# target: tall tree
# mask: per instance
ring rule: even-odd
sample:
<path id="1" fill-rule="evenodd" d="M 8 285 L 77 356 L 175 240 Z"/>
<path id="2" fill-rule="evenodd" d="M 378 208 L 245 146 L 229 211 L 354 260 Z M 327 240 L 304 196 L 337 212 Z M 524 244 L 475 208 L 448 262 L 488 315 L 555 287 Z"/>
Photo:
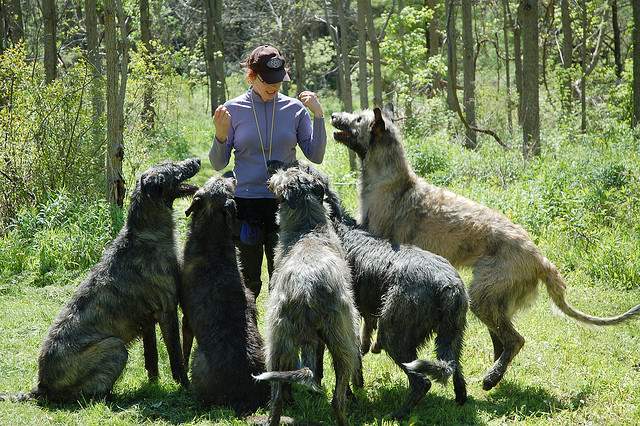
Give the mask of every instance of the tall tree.
<path id="1" fill-rule="evenodd" d="M 52 82 L 56 78 L 57 70 L 57 58 L 56 35 L 57 16 L 55 0 L 42 0 L 42 10 L 44 25 L 44 56 L 45 82 L 48 83 Z"/>
<path id="2" fill-rule="evenodd" d="M 506 102 L 508 125 L 509 132 L 512 132 L 513 127 L 512 118 L 511 86 L 510 67 L 509 30 L 509 26 L 511 21 L 510 17 L 509 0 L 502 0 L 503 14 L 503 29 L 505 65 L 506 89 L 507 94 L 506 98 Z"/>
<path id="3" fill-rule="evenodd" d="M 447 82 L 447 103 L 450 110 L 455 111 L 456 109 L 456 99 L 457 97 L 455 92 L 457 89 L 457 55 L 456 42 L 457 36 L 455 27 L 456 17 L 456 9 L 454 1 L 449 0 L 446 4 L 447 24 L 447 55 L 448 59 Z"/>
<path id="4" fill-rule="evenodd" d="M 224 68 L 224 54 L 222 20 L 222 0 L 205 0 L 207 34 L 206 47 L 207 68 L 209 77 L 211 112 L 212 116 L 217 106 L 225 102 L 226 96 L 225 92 L 226 86 Z"/>
<path id="5" fill-rule="evenodd" d="M 379 41 L 376 33 L 373 16 L 371 5 L 371 0 L 367 0 L 364 4 L 367 24 L 367 28 L 368 36 L 372 53 L 372 64 L 374 96 L 374 106 L 383 107 L 381 61 L 379 46 Z"/>
<path id="6" fill-rule="evenodd" d="M 4 0 L 3 8 L 6 20 L 5 26 L 5 30 L 8 34 L 8 37 L 14 45 L 24 38 L 24 22 L 21 3 L 20 0 Z"/>
<path id="7" fill-rule="evenodd" d="M 611 0 L 612 22 L 613 35 L 614 47 L 614 56 L 616 75 L 619 80 L 622 78 L 623 66 L 621 52 L 621 44 L 620 29 L 618 17 L 618 4 L 617 0 Z"/>
<path id="8" fill-rule="evenodd" d="M 367 39 L 366 16 L 366 4 L 369 0 L 358 0 L 357 3 L 358 10 L 357 17 L 358 39 L 358 60 L 359 70 L 358 77 L 359 87 L 360 109 L 369 109 L 368 95 L 367 74 L 367 54 L 366 43 Z"/>
<path id="9" fill-rule="evenodd" d="M 104 96 L 102 92 L 102 66 L 99 52 L 98 29 L 96 0 L 85 0 L 85 24 L 87 36 L 87 62 L 91 68 L 93 77 L 91 89 L 92 101 L 93 131 L 93 138 L 94 146 L 99 146 L 103 140 L 102 130 L 100 125 L 104 109 Z"/>
<path id="10" fill-rule="evenodd" d="M 522 20 L 522 33 L 527 35 L 523 39 L 523 55 L 522 64 L 523 68 L 522 85 L 522 118 L 523 140 L 523 152 L 525 157 L 532 155 L 539 155 L 541 150 L 540 143 L 539 98 L 539 47 L 538 10 L 538 0 L 521 0 L 520 4 Z"/>
<path id="11" fill-rule="evenodd" d="M 300 93 L 306 89 L 306 81 L 304 45 L 304 38 L 302 32 L 294 35 L 294 51 L 295 73 L 295 80 L 297 88 L 297 92 Z"/>
<path id="12" fill-rule="evenodd" d="M 633 113 L 632 124 L 634 127 L 640 125 L 640 2 L 636 0 L 632 1 L 633 13 L 633 94 Z"/>
<path id="13" fill-rule="evenodd" d="M 145 61 L 149 61 L 148 65 L 149 67 L 152 60 L 152 54 L 153 48 L 151 42 L 151 20 L 149 12 L 149 0 L 140 0 L 139 3 L 140 25 L 140 32 L 141 40 L 144 46 L 145 54 Z M 148 80 L 145 85 L 143 96 L 143 102 L 142 119 L 148 129 L 152 128 L 154 124 L 155 112 L 153 104 L 154 102 L 154 97 L 153 86 Z"/>
<path id="14" fill-rule="evenodd" d="M 334 0 L 333 5 L 337 13 L 339 30 L 339 67 L 341 79 L 340 83 L 340 93 L 343 107 L 345 111 L 352 112 L 353 108 L 352 91 L 349 55 L 348 26 L 346 17 L 347 9 L 345 0 Z M 350 170 L 356 170 L 356 161 L 355 156 L 350 149 L 349 156 Z"/>
<path id="15" fill-rule="evenodd" d="M 474 47 L 472 5 L 472 0 L 462 0 L 462 15 L 463 37 L 463 52 L 464 90 L 463 101 L 466 119 L 469 125 L 466 131 L 465 146 L 472 149 L 476 148 L 477 144 L 476 134 L 470 127 L 476 127 L 475 108 L 475 72 Z"/>
<path id="16" fill-rule="evenodd" d="M 104 18 L 106 66 L 107 130 L 106 170 L 107 184 L 107 199 L 112 207 L 122 208 L 125 194 L 125 182 L 122 171 L 122 164 L 124 156 L 123 131 L 124 123 L 123 104 L 126 91 L 128 60 L 128 30 L 122 6 L 121 0 L 104 0 Z M 118 29 L 120 33 L 120 43 L 118 41 Z M 116 25 L 116 15 L 117 17 L 118 27 Z M 120 53 L 118 49 L 118 44 L 120 44 Z"/>
<path id="17" fill-rule="evenodd" d="M 588 33 L 587 35 L 588 27 L 588 18 L 586 0 L 581 0 L 580 6 L 581 6 L 582 39 L 582 54 L 581 63 L 582 75 L 580 79 L 580 94 L 581 116 L 581 132 L 585 134 L 587 125 L 586 120 L 586 89 L 587 67 L 587 49 Z"/>
<path id="18" fill-rule="evenodd" d="M 516 19 L 512 22 L 514 49 L 514 58 L 515 78 L 517 97 L 517 108 L 518 124 L 522 124 L 523 114 L 522 98 L 523 84 L 523 70 L 522 47 L 522 33 L 521 28 L 522 18 L 521 14 L 522 10 L 522 4 L 521 1 L 518 5 L 516 12 Z M 527 35 L 528 38 L 531 35 Z"/>
<path id="19" fill-rule="evenodd" d="M 563 83 L 561 87 L 561 96 L 563 100 L 563 104 L 566 111 L 570 111 L 572 103 L 572 80 L 571 75 L 573 44 L 573 36 L 571 24 L 571 17 L 569 3 L 570 0 L 562 0 L 561 5 L 561 15 L 563 39 L 561 52 L 562 54 L 562 62 L 565 73 L 563 77 Z"/>

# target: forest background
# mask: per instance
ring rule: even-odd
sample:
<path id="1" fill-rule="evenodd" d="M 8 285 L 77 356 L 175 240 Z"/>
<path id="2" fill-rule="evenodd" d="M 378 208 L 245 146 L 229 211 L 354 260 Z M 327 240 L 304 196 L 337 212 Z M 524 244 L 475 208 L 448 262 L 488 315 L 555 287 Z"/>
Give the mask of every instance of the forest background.
<path id="1" fill-rule="evenodd" d="M 424 178 L 498 210 L 526 228 L 541 251 L 563 270 L 569 285 L 568 299 L 579 309 L 600 315 L 616 314 L 640 302 L 640 0 L 407 1 L 284 0 L 0 0 L 0 391 L 28 391 L 35 382 L 39 346 L 54 317 L 122 225 L 135 177 L 157 161 L 199 156 L 204 168 L 194 180 L 200 185 L 214 173 L 206 158 L 213 137 L 212 108 L 247 89 L 239 63 L 253 47 L 267 42 L 280 47 L 290 63 L 292 81 L 281 90 L 292 96 L 303 90 L 317 91 L 328 117 L 332 112 L 392 104 L 412 166 Z M 472 399 L 463 407 L 455 406 L 450 387 L 434 386 L 413 414 L 412 423 L 469 424 L 473 423 L 636 424 L 640 423 L 640 327 L 637 322 L 608 329 L 588 329 L 551 314 L 544 291 L 539 301 L 515 321 L 528 342 L 501 384 L 491 392 L 482 391 L 480 381 L 493 356 L 487 332 L 471 314 L 463 361 Z M 226 409 L 202 409 L 170 380 L 165 352 L 161 352 L 161 383 L 147 384 L 139 344 L 135 344 L 112 400 L 65 405 L 0 402 L 0 424 L 115 423 L 243 423 Z M 401 401 L 407 384 L 404 376 L 385 355 L 365 356 L 365 388 L 348 410 L 353 424 L 379 424 Z M 356 211 L 357 161 L 330 137 L 323 166 L 351 211 Z M 298 389 L 295 404 L 284 412 L 305 422 L 331 422 L 327 400 Z M 186 201 L 175 206 L 180 236 L 184 238 Z M 329 395 L 333 378 L 329 374 L 325 386 Z M 420 353 L 430 357 L 430 345 Z M 265 295 L 257 301 L 262 312 Z"/>

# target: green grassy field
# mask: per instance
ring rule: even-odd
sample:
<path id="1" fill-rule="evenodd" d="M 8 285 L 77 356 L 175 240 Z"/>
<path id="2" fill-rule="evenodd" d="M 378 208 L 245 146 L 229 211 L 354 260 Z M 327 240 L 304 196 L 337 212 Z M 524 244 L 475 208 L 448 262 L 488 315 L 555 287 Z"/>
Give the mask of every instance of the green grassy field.
<path id="1" fill-rule="evenodd" d="M 408 131 L 407 150 L 416 169 L 428 179 L 498 209 L 525 226 L 546 255 L 562 269 L 569 285 L 568 300 L 577 308 L 596 315 L 615 315 L 640 302 L 640 216 L 639 151 L 633 135 L 623 131 L 580 139 L 547 127 L 543 133 L 544 155 L 525 164 L 517 152 L 502 152 L 488 139 L 478 152 L 469 152 L 450 142 L 451 135 L 439 125 Z M 610 328 L 589 329 L 553 314 L 544 288 L 535 304 L 516 318 L 516 326 L 527 342 L 498 387 L 488 393 L 481 389 L 482 376 L 492 363 L 492 346 L 486 329 L 470 314 L 463 361 L 470 397 L 466 406 L 456 407 L 451 386 L 434 385 L 410 418 L 409 424 L 640 424 L 640 325 L 638 321 Z M 31 233 L 12 231 L 0 240 L 0 259 L 25 258 L 14 270 L 4 266 L 0 275 L 0 392 L 28 391 L 35 383 L 39 346 L 50 324 L 86 271 L 86 267 L 53 267 L 42 270 L 47 256 L 56 257 L 56 251 L 42 253 L 45 241 L 60 241 L 70 254 L 82 249 L 80 225 L 72 221 L 50 229 L 35 227 Z M 31 424 L 245 424 L 228 410 L 198 407 L 189 394 L 171 381 L 165 349 L 160 345 L 161 379 L 157 385 L 147 383 L 140 341 L 131 346 L 128 364 L 109 401 L 85 401 L 70 405 L 0 402 L 0 424 L 14 425 Z M 352 424 L 396 424 L 384 417 L 400 404 L 408 387 L 405 377 L 385 354 L 367 355 L 364 360 L 365 387 L 347 409 Z M 205 110 L 201 92 L 184 100 L 178 109 L 167 104 L 167 119 L 184 146 L 178 153 L 196 155 L 203 160 L 203 169 L 194 181 L 202 184 L 213 172 L 206 156 L 213 129 Z M 303 424 L 332 424 L 330 404 L 333 378 L 331 368 L 327 368 L 324 398 L 297 387 L 294 392 L 295 403 L 284 412 Z M 356 175 L 348 170 L 347 152 L 330 138 L 323 166 L 351 210 L 356 209 Z M 135 160 L 154 161 L 141 146 L 131 148 L 128 170 L 141 170 Z M 183 232 L 185 200 L 175 205 L 175 215 Z M 338 107 L 334 99 L 325 99 L 327 115 Z M 421 351 L 421 357 L 433 357 L 431 343 Z M 262 313 L 265 302 L 264 291 L 257 303 Z M 100 249 L 108 237 L 93 243 Z M 462 271 L 466 282 L 469 278 L 468 271 Z"/>

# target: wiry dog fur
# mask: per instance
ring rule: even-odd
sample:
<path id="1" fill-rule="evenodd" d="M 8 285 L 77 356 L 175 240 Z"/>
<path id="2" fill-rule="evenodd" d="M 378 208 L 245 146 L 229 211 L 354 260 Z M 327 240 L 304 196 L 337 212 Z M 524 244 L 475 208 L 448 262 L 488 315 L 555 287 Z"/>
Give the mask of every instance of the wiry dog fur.
<path id="1" fill-rule="evenodd" d="M 564 314 L 583 323 L 598 325 L 616 324 L 640 313 L 640 305 L 619 316 L 608 318 L 592 317 L 571 307 L 565 300 L 565 283 L 558 270 L 535 246 L 524 229 L 496 211 L 444 189 L 432 185 L 416 176 L 406 159 L 399 132 L 395 125 L 377 108 L 360 114 L 338 113 L 332 114 L 332 123 L 339 131 L 334 134 L 335 140 L 354 150 L 363 162 L 360 183 L 360 210 L 361 220 L 371 232 L 397 242 L 410 243 L 442 256 L 458 267 L 468 266 L 473 268 L 473 278 L 469 288 L 471 310 L 488 328 L 493 342 L 495 363 L 484 378 L 483 387 L 488 390 L 495 386 L 502 378 L 509 364 L 524 344 L 524 339 L 514 328 L 511 317 L 534 300 L 539 279 L 543 281 L 552 300 Z"/>
<path id="2" fill-rule="evenodd" d="M 127 345 L 144 333 L 153 334 L 154 323 L 159 323 L 168 352 L 174 379 L 185 386 L 187 382 L 180 345 L 177 315 L 179 268 L 175 245 L 172 205 L 175 198 L 192 194 L 197 188 L 182 183 L 198 172 L 201 163 L 197 158 L 177 163 L 166 163 L 151 168 L 142 174 L 133 193 L 126 224 L 115 239 L 106 249 L 100 261 L 80 285 L 71 299 L 61 311 L 48 331 L 40 352 L 38 383 L 30 396 L 58 401 L 64 401 L 107 396 L 122 372 L 128 359 Z"/>
<path id="3" fill-rule="evenodd" d="M 347 389 L 351 376 L 361 386 L 361 378 L 356 377 L 362 365 L 357 332 L 357 313 L 350 287 L 350 274 L 340 242 L 332 227 L 322 202 L 324 193 L 322 184 L 312 176 L 295 168 L 279 172 L 270 177 L 269 186 L 280 202 L 279 213 L 280 226 L 279 243 L 276 251 L 275 266 L 267 307 L 266 326 L 267 369 L 273 372 L 294 369 L 298 352 L 303 347 L 316 347 L 321 343 L 326 345 L 332 357 L 336 380 L 332 404 L 337 424 L 343 425 L 347 423 L 345 406 Z M 278 425 L 282 411 L 282 384 L 278 382 L 272 385 L 270 425 Z M 266 373 L 256 378 L 267 379 L 274 373 Z"/>
<path id="4" fill-rule="evenodd" d="M 251 376 L 264 371 L 264 356 L 262 339 L 258 331 L 256 307 L 252 293 L 245 287 L 239 270 L 233 238 L 236 209 L 234 198 L 235 182 L 234 178 L 213 177 L 196 194 L 186 214 L 192 218 L 185 246 L 182 282 L 180 301 L 184 315 L 183 326 L 184 352 L 187 359 L 194 335 L 198 344 L 192 364 L 192 387 L 198 399 L 203 403 L 231 407 L 238 413 L 252 412 L 269 399 L 269 384 L 255 381 Z"/>
<path id="5" fill-rule="evenodd" d="M 323 183 L 325 194 L 325 203 L 330 206 L 330 215 L 337 233 L 341 240 L 352 274 L 352 284 L 356 305 L 364 320 L 361 332 L 361 347 L 363 355 L 369 350 L 373 329 L 378 328 L 377 340 L 371 350 L 376 353 L 384 349 L 408 377 L 411 389 L 403 406 L 394 413 L 394 417 L 405 418 L 431 387 L 431 382 L 424 375 L 444 383 L 452 373 L 457 403 L 463 404 L 467 399 L 466 386 L 460 361 L 468 304 L 468 297 L 464 285 L 457 272 L 446 259 L 410 245 L 393 245 L 387 240 L 375 236 L 357 226 L 356 222 L 343 207 L 338 195 L 331 189 L 328 177 L 317 169 L 304 162 L 288 164 L 273 161 L 269 163 L 271 169 L 297 167 L 316 177 Z M 416 360 L 418 350 L 435 333 L 437 361 Z"/>

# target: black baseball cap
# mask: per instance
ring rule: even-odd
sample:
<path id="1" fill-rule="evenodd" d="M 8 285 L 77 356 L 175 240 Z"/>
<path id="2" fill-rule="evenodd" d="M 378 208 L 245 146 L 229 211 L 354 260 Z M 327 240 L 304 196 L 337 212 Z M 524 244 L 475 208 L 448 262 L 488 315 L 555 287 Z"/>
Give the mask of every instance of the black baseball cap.
<path id="1" fill-rule="evenodd" d="M 272 84 L 279 83 L 283 81 L 290 81 L 290 79 L 285 68 L 285 60 L 278 50 L 272 46 L 268 45 L 264 45 L 254 49 L 249 58 L 249 68 L 256 72 L 266 84 Z"/>

